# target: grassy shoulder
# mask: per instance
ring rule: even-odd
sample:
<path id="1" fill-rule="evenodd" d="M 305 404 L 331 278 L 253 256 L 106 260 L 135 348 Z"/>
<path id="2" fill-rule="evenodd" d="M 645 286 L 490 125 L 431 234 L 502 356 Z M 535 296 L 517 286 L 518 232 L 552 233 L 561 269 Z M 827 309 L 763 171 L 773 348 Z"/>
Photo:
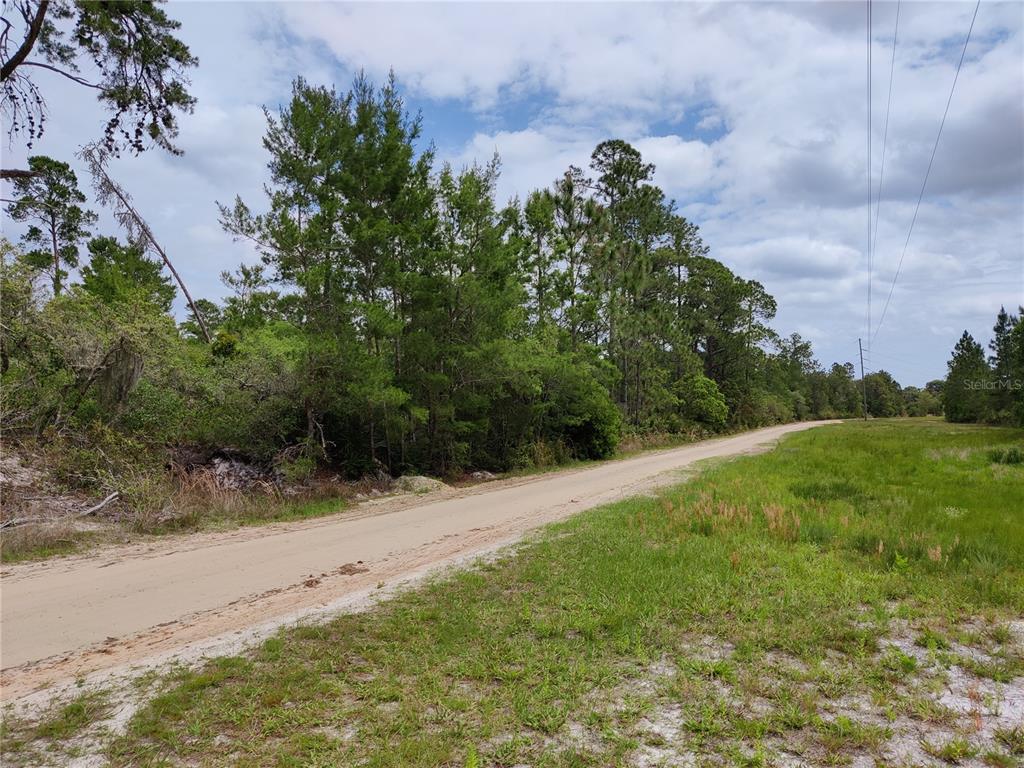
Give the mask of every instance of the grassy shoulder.
<path id="1" fill-rule="evenodd" d="M 933 764 L 1018 765 L 1024 748 L 1019 709 L 1024 685 L 1024 466 L 993 459 L 1024 439 L 1024 431 L 949 425 L 935 421 L 881 421 L 828 427 L 788 436 L 774 452 L 710 467 L 697 479 L 652 498 L 637 498 L 581 514 L 548 530 L 512 554 L 401 595 L 371 611 L 283 632 L 249 653 L 171 674 L 105 750 L 113 765 L 370 766 L 796 765 Z M 9 736 L 36 749 L 21 729 Z"/>

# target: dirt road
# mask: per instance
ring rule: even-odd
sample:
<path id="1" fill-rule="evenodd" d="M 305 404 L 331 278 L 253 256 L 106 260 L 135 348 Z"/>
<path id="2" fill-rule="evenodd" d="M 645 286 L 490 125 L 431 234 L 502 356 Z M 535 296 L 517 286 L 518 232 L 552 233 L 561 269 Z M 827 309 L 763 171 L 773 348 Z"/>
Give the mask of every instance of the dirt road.
<path id="1" fill-rule="evenodd" d="M 336 516 L 311 521 L 171 538 L 154 543 L 102 550 L 93 554 L 39 563 L 3 567 L 0 589 L 0 656 L 4 699 L 16 698 L 38 688 L 99 670 L 125 666 L 188 646 L 214 648 L 210 640 L 359 604 L 381 588 L 494 549 L 521 537 L 527 530 L 594 506 L 645 491 L 675 479 L 671 473 L 703 459 L 754 452 L 772 444 L 779 436 L 829 422 L 809 422 L 780 426 L 574 470 L 484 484 L 475 488 L 366 504 Z"/>

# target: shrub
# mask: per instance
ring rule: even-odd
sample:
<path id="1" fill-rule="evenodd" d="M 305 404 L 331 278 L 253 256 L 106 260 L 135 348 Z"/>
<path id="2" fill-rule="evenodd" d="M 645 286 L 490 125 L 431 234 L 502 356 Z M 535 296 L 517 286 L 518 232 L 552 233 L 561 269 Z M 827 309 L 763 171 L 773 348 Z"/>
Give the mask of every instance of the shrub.
<path id="1" fill-rule="evenodd" d="M 724 426 L 728 418 L 728 407 L 724 396 L 715 382 L 698 372 L 680 382 L 678 389 L 681 412 L 686 419 L 705 424 L 713 428 L 720 428 Z"/>

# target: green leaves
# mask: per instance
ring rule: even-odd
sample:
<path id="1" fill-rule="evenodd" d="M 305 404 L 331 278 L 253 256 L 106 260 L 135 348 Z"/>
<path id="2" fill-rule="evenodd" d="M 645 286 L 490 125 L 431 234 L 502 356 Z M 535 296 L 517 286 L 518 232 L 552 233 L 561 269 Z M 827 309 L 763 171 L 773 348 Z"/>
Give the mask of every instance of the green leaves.
<path id="1" fill-rule="evenodd" d="M 170 276 L 163 273 L 163 265 L 146 257 L 140 247 L 133 245 L 123 246 L 113 237 L 98 237 L 89 242 L 90 261 L 82 270 L 82 286 L 85 291 L 97 296 L 107 303 L 150 304 L 165 313 L 170 311 L 176 292 Z"/>

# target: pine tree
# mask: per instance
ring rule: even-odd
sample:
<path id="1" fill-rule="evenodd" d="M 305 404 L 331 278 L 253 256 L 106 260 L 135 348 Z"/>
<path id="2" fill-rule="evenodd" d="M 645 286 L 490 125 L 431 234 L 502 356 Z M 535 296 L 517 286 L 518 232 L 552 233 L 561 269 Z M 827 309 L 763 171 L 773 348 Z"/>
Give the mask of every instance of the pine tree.
<path id="1" fill-rule="evenodd" d="M 987 358 L 992 368 L 992 377 L 994 388 L 992 392 L 992 408 L 996 419 L 1005 421 L 1010 419 L 1016 397 L 1013 385 L 1013 347 L 1012 342 L 1014 327 L 1019 324 L 1019 318 L 1006 312 L 1005 307 L 1000 307 L 996 322 L 993 328 L 993 336 L 988 348 L 994 353 Z"/>
<path id="2" fill-rule="evenodd" d="M 952 357 L 948 364 L 948 373 L 943 393 L 944 409 L 948 421 L 955 422 L 979 422 L 985 420 L 990 412 L 989 398 L 991 382 L 991 371 L 986 361 L 983 349 L 966 330 L 954 348 Z"/>
<path id="3" fill-rule="evenodd" d="M 190 113 L 196 100 L 187 92 L 187 71 L 198 63 L 185 44 L 173 34 L 181 24 L 167 16 L 159 4 L 150 0 L 133 2 L 91 2 L 87 0 L 23 0 L 15 3 L 3 3 L 1 20 L 4 26 L 0 80 L 0 106 L 12 135 L 25 134 L 29 145 L 42 135 L 46 118 L 46 101 L 36 79 L 40 68 L 62 75 L 66 79 L 91 90 L 110 115 L 105 125 L 103 143 L 109 153 L 123 147 L 140 153 L 150 141 L 173 153 L 181 154 L 172 142 L 178 133 L 177 113 Z M 24 171 L 2 170 L 0 178 L 23 178 Z M 12 33 L 23 36 L 19 43 L 12 35 L 8 48 L 8 35 Z"/>
<path id="4" fill-rule="evenodd" d="M 50 275 L 54 297 L 60 294 L 68 273 L 65 268 L 77 268 L 80 246 L 97 220 L 96 215 L 81 206 L 87 199 L 78 186 L 77 176 L 68 164 L 45 156 L 31 156 L 29 160 L 30 176 L 13 179 L 13 186 L 17 200 L 8 206 L 8 213 L 14 221 L 29 221 L 31 225 L 21 240 L 30 250 L 24 256 L 26 263 Z"/>
<path id="5" fill-rule="evenodd" d="M 171 277 L 162 273 L 163 265 L 146 257 L 142 249 L 134 245 L 121 245 L 114 237 L 97 237 L 88 242 L 90 261 L 81 271 L 84 291 L 97 296 L 109 304 L 130 304 L 139 302 L 153 305 L 162 312 L 169 312 L 176 293 Z"/>

